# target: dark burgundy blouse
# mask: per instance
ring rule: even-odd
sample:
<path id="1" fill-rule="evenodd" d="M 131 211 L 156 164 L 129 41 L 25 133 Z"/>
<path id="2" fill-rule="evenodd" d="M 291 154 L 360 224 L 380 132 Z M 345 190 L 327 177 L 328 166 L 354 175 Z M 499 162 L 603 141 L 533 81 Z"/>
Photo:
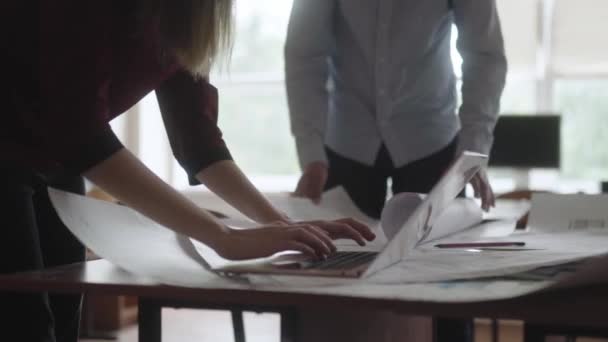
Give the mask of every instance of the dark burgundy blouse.
<path id="1" fill-rule="evenodd" d="M 170 56 L 163 56 L 155 21 L 135 16 L 134 0 L 101 0 L 87 1 L 65 0 L 41 0 L 33 5 L 29 1 L 9 0 L 1 7 L 4 24 L 2 41 L 8 49 L 3 66 L 9 66 L 6 91 L 0 91 L 4 107 L 0 139 L 0 165 L 13 165 L 30 167 L 43 172 L 60 169 L 82 172 L 107 158 L 122 147 L 110 128 L 109 121 L 135 104 L 150 91 L 155 90 L 173 153 L 190 177 L 191 184 L 196 182 L 192 175 L 214 162 L 231 158 L 217 126 L 217 90 L 203 79 L 196 79 L 173 62 Z"/>

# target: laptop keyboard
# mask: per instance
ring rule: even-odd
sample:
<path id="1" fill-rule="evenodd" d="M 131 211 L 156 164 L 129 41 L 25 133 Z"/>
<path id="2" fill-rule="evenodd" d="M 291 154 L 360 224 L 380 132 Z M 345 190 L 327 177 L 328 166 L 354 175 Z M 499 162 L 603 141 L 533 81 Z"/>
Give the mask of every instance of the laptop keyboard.
<path id="1" fill-rule="evenodd" d="M 377 252 L 336 252 L 324 260 L 311 262 L 303 267 L 305 269 L 321 269 L 325 270 L 338 269 L 350 269 L 372 261 L 377 256 Z"/>

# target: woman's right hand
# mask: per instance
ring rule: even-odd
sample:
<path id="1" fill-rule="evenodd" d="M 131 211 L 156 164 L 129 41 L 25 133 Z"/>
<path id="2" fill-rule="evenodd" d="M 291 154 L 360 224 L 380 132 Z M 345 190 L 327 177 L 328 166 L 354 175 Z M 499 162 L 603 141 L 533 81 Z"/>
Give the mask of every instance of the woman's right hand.
<path id="1" fill-rule="evenodd" d="M 279 222 L 275 224 L 271 224 L 249 229 L 237 229 L 227 228 L 212 246 L 220 256 L 227 259 L 234 260 L 240 260 L 256 258 L 267 257 L 279 252 L 289 250 L 298 251 L 314 259 L 322 259 L 335 252 L 336 248 L 327 232 L 314 225 L 298 223 L 289 223 Z"/>

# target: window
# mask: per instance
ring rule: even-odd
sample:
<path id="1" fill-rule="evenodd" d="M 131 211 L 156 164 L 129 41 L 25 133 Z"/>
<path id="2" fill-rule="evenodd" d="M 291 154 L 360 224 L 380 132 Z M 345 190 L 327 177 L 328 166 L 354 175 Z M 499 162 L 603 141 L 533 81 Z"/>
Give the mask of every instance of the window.
<path id="1" fill-rule="evenodd" d="M 555 107 L 562 116 L 562 153 L 563 157 L 562 170 L 566 176 L 591 179 L 600 181 L 608 179 L 608 79 L 597 80 L 581 79 L 564 79 L 556 81 L 554 95 Z"/>
<path id="2" fill-rule="evenodd" d="M 230 65 L 226 68 L 219 67 L 211 76 L 212 82 L 218 87 L 220 94 L 220 108 L 219 125 L 236 162 L 257 185 L 265 189 L 287 190 L 293 188 L 299 172 L 294 142 L 291 135 L 284 81 L 283 48 L 292 1 L 284 0 L 261 0 L 248 2 L 242 1 L 237 4 L 237 26 L 234 49 Z"/>

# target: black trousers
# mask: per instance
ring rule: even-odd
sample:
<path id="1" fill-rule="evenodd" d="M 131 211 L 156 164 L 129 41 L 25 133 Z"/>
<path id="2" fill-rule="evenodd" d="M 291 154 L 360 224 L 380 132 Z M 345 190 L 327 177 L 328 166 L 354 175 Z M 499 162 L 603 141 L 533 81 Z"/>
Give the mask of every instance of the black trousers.
<path id="1" fill-rule="evenodd" d="M 387 197 L 387 180 L 392 180 L 392 193 L 411 192 L 428 193 L 454 160 L 455 156 L 457 140 L 454 140 L 445 148 L 430 156 L 398 168 L 395 167 L 387 150 L 384 145 L 380 148 L 374 166 L 368 166 L 341 156 L 326 147 L 328 157 L 329 169 L 328 179 L 326 185 L 326 190 L 338 186 L 343 186 L 353 201 L 364 213 L 373 218 L 379 218 Z"/>
<path id="2" fill-rule="evenodd" d="M 395 167 L 385 146 L 380 147 L 374 166 L 368 166 L 341 156 L 330 149 L 326 148 L 329 166 L 329 172 L 325 190 L 338 186 L 343 187 L 360 210 L 372 218 L 379 219 L 386 200 L 388 188 L 388 179 L 392 182 L 391 188 L 393 194 L 404 192 L 428 193 L 441 177 L 455 158 L 457 143 L 457 137 L 445 148 L 429 156 L 401 167 Z M 472 322 L 468 320 L 463 320 L 435 318 L 435 341 L 466 342 L 472 341 Z"/>
<path id="3" fill-rule="evenodd" d="M 59 219 L 48 197 L 47 186 L 82 194 L 84 193 L 84 182 L 80 176 L 67 176 L 57 177 L 48 182 L 43 181 L 32 172 L 21 170 L 9 170 L 0 166 L 0 209 L 2 221 L 2 237 L 0 241 L 0 273 L 4 274 L 25 271 L 37 270 L 49 267 L 85 261 L 85 248 L 68 230 Z M 0 333 L 2 340 L 30 342 L 77 342 L 82 295 L 56 295 L 12 292 L 14 293 L 0 292 Z"/>

